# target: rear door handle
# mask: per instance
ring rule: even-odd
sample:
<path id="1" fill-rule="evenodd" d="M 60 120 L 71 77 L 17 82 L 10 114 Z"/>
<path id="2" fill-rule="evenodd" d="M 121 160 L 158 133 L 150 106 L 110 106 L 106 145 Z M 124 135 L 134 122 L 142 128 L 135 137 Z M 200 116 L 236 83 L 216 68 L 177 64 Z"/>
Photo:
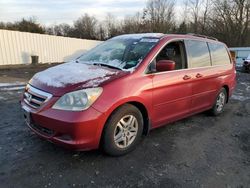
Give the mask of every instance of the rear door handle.
<path id="1" fill-rule="evenodd" d="M 199 73 L 196 75 L 196 78 L 200 78 L 204 76 L 203 75 Z"/>
<path id="2" fill-rule="evenodd" d="M 191 79 L 191 76 L 187 75 L 186 74 L 183 78 L 183 80 L 187 80 Z"/>

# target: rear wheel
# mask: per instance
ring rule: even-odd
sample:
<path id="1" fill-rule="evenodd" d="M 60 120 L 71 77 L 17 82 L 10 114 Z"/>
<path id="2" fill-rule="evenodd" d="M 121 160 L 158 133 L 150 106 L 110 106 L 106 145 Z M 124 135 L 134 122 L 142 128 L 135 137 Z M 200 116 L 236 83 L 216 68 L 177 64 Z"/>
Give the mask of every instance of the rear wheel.
<path id="1" fill-rule="evenodd" d="M 241 72 L 246 73 L 247 71 L 246 67 L 243 65 L 241 69 Z"/>
<path id="2" fill-rule="evenodd" d="M 227 100 L 227 92 L 225 88 L 222 88 L 217 96 L 217 97 L 214 104 L 213 108 L 211 110 L 212 115 L 215 115 L 216 116 L 221 114 L 224 110 L 225 105 Z"/>
<path id="3" fill-rule="evenodd" d="M 135 106 L 128 104 L 126 104 L 117 109 L 110 117 L 105 126 L 102 139 L 102 146 L 105 152 L 110 155 L 116 156 L 123 155 L 133 150 L 140 140 L 142 136 L 143 128 L 143 118 L 141 113 Z"/>

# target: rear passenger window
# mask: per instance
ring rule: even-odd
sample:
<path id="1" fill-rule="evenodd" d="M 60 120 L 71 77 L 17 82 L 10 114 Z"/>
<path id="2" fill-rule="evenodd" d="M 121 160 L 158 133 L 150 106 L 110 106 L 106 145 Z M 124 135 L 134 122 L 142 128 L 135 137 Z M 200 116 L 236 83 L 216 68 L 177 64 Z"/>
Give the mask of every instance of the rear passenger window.
<path id="1" fill-rule="evenodd" d="M 230 60 L 229 55 L 224 45 L 223 44 L 209 43 L 208 42 L 209 48 L 211 53 L 212 65 L 221 65 L 230 64 L 231 61 Z"/>
<path id="2" fill-rule="evenodd" d="M 187 50 L 188 54 L 191 65 L 192 68 L 201 67 L 211 66 L 209 50 L 206 42 L 193 40 L 188 40 L 187 42 L 186 40 Z"/>

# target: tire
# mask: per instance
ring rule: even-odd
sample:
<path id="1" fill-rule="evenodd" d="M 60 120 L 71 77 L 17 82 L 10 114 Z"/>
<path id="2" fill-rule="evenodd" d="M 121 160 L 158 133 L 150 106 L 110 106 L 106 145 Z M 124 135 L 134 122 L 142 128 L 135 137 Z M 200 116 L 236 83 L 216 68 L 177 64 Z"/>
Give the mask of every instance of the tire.
<path id="1" fill-rule="evenodd" d="M 138 144 L 142 137 L 143 127 L 143 117 L 139 109 L 134 106 L 129 104 L 125 104 L 114 111 L 110 117 L 105 125 L 104 131 L 102 137 L 102 148 L 104 152 L 112 156 L 119 156 L 124 155 L 130 152 L 135 149 L 136 145 Z"/>
<path id="2" fill-rule="evenodd" d="M 250 73 L 250 65 L 249 65 L 244 69 L 246 69 L 246 73 Z"/>
<path id="3" fill-rule="evenodd" d="M 226 102 L 227 100 L 227 96 L 228 98 L 227 92 L 225 88 L 221 88 L 221 89 L 218 95 L 217 96 L 212 109 L 211 108 L 210 112 L 212 115 L 217 116 L 221 114 L 222 113 L 223 113 Z"/>
<path id="4" fill-rule="evenodd" d="M 242 66 L 241 71 L 242 73 L 246 73 L 247 71 L 245 66 Z"/>

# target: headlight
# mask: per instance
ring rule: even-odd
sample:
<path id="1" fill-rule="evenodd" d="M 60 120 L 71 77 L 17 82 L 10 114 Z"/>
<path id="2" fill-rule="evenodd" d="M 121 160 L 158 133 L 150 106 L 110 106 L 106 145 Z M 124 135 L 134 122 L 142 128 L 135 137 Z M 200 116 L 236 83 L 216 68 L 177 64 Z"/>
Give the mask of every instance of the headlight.
<path id="1" fill-rule="evenodd" d="M 64 95 L 56 102 L 52 108 L 55 109 L 65 110 L 70 111 L 82 111 L 88 109 L 97 99 L 101 94 L 103 90 L 102 88 L 88 88 L 90 89 L 85 89 L 72 92 L 68 93 Z"/>

